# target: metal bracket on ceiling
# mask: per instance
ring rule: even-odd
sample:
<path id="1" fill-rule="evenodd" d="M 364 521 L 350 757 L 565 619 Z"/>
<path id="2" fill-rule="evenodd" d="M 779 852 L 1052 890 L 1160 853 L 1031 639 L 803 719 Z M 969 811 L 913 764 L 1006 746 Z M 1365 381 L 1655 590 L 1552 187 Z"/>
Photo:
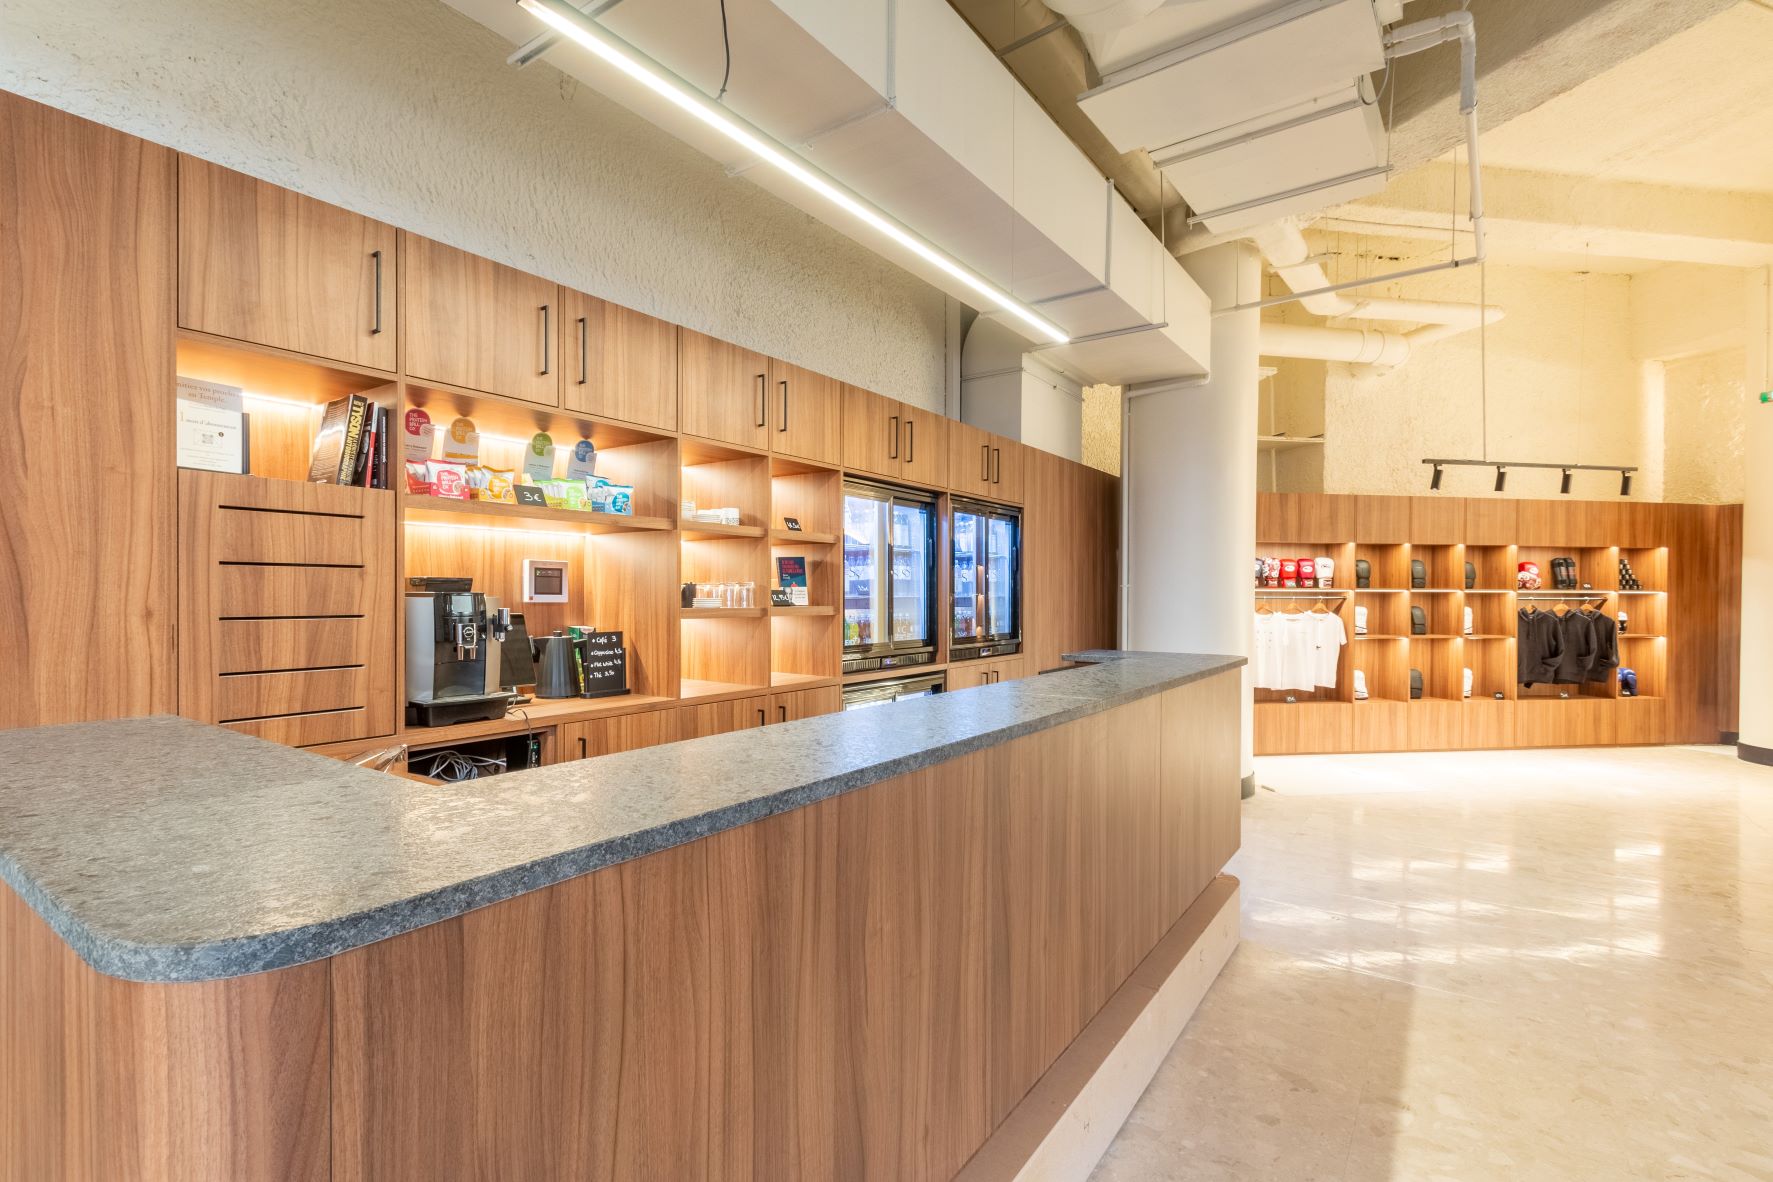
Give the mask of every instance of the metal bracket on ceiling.
<path id="1" fill-rule="evenodd" d="M 1067 18 L 1061 17 L 1056 20 L 1020 38 L 1014 40 L 995 52 L 998 59 L 1002 60 L 1014 52 L 1065 28 L 1071 24 Z"/>
<path id="2" fill-rule="evenodd" d="M 521 68 L 538 59 L 561 40 L 559 34 L 548 32 L 533 37 L 515 50 L 507 58 L 507 64 Z M 592 4 L 580 6 L 580 10 L 587 16 L 595 19 L 617 6 L 623 0 L 598 0 Z"/>

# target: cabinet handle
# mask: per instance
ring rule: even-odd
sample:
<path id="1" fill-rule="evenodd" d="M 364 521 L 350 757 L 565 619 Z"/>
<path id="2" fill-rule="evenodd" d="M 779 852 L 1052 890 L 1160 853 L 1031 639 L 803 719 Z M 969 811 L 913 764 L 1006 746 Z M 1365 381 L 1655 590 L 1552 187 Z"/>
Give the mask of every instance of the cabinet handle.
<path id="1" fill-rule="evenodd" d="M 757 387 L 757 419 L 756 426 L 762 428 L 766 426 L 766 387 L 767 379 L 765 374 L 757 374 L 756 379 Z"/>
<path id="2" fill-rule="evenodd" d="M 579 317 L 577 321 L 579 332 L 580 358 L 580 375 L 577 384 L 584 385 L 588 383 L 588 317 Z"/>
<path id="3" fill-rule="evenodd" d="M 986 483 L 990 482 L 991 467 L 990 464 L 990 444 L 981 444 L 982 460 L 982 481 Z"/>
<path id="4" fill-rule="evenodd" d="M 784 434 L 788 429 L 789 407 L 789 383 L 785 379 L 779 383 L 781 395 L 781 413 L 778 431 Z"/>
<path id="5" fill-rule="evenodd" d="M 914 462 L 914 448 L 915 440 L 913 420 L 906 418 L 905 427 L 907 439 L 906 452 L 906 464 Z"/>
<path id="6" fill-rule="evenodd" d="M 992 483 L 1001 484 L 1001 449 L 997 448 L 992 448 L 993 464 L 993 468 Z"/>
<path id="7" fill-rule="evenodd" d="M 379 249 L 371 252 L 374 265 L 374 323 L 371 331 L 373 335 L 379 335 L 383 330 L 383 252 Z"/>
<path id="8" fill-rule="evenodd" d="M 784 723 L 788 720 L 787 711 L 785 704 L 778 704 L 779 716 L 779 721 Z"/>
<path id="9" fill-rule="evenodd" d="M 766 711 L 760 707 L 757 712 L 758 716 L 758 726 L 762 727 L 767 726 Z"/>
<path id="10" fill-rule="evenodd" d="M 889 453 L 889 459 L 899 459 L 900 416 L 894 415 L 889 417 L 891 438 L 891 449 Z"/>
<path id="11" fill-rule="evenodd" d="M 540 306 L 541 320 L 542 360 L 540 375 L 548 375 L 551 370 L 550 329 L 550 306 L 545 304 Z"/>
<path id="12" fill-rule="evenodd" d="M 578 743 L 580 751 L 580 759 L 586 758 L 588 754 L 587 741 L 583 735 L 578 738 Z"/>

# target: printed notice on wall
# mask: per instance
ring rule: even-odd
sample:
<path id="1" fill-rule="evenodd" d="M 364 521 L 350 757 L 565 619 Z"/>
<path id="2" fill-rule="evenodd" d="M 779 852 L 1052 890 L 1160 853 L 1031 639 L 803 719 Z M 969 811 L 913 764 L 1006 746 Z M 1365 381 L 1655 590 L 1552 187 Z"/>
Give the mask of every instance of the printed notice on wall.
<path id="1" fill-rule="evenodd" d="M 247 463 L 247 423 L 242 407 L 241 388 L 180 376 L 177 380 L 177 467 L 244 475 Z"/>

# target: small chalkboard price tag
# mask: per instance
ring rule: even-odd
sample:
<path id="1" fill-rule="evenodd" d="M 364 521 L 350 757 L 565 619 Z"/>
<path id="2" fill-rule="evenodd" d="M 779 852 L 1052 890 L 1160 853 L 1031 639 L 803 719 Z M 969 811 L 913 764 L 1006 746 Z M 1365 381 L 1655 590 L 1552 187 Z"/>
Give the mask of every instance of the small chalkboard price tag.
<path id="1" fill-rule="evenodd" d="M 583 681 L 583 696 L 588 698 L 621 695 L 629 693 L 626 675 L 626 652 L 623 632 L 591 632 L 582 639 Z"/>
<path id="2" fill-rule="evenodd" d="M 800 520 L 796 517 L 788 516 L 784 516 L 783 520 L 785 529 L 789 531 L 799 532 L 803 529 Z"/>
<path id="3" fill-rule="evenodd" d="M 513 490 L 515 494 L 517 504 L 543 507 L 547 507 L 547 501 L 542 489 L 536 485 L 514 485 Z"/>

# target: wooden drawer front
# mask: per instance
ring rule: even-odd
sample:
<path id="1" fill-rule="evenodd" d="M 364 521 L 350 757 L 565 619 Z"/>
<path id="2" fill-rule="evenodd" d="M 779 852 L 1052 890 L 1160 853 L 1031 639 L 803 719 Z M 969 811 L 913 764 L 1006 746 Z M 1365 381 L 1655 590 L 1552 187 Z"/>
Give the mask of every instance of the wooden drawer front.
<path id="1" fill-rule="evenodd" d="M 562 724 L 558 729 L 557 760 L 567 761 L 645 748 L 675 741 L 678 733 L 677 710 L 665 709 L 579 723 Z"/>
<path id="2" fill-rule="evenodd" d="M 319 618 L 315 619 L 268 619 L 222 620 L 217 622 L 218 649 L 215 672 L 220 675 L 274 671 L 327 669 L 361 664 L 374 646 L 371 622 L 362 618 Z"/>
<path id="3" fill-rule="evenodd" d="M 1645 697 L 1622 697 L 1613 702 L 1616 719 L 1616 742 L 1622 745 L 1655 745 L 1671 741 L 1666 732 L 1667 703 L 1665 699 Z"/>
<path id="4" fill-rule="evenodd" d="M 219 619 L 266 617 L 362 616 L 368 613 L 376 593 L 360 568 L 239 565 L 219 566 L 215 576 L 215 605 Z"/>
<path id="5" fill-rule="evenodd" d="M 1496 748 L 1507 748 L 1515 745 L 1515 732 L 1514 715 L 1516 703 L 1512 701 L 1481 700 L 1475 698 L 1463 704 L 1463 746 L 1469 749 Z"/>
<path id="6" fill-rule="evenodd" d="M 223 563 L 278 564 L 347 567 L 362 567 L 366 561 L 362 518 L 224 507 L 217 510 L 213 541 L 215 561 Z"/>
<path id="7" fill-rule="evenodd" d="M 1373 698 L 1351 704 L 1349 750 L 1356 752 L 1407 750 L 1410 742 L 1408 712 L 1414 703 Z"/>
<path id="8" fill-rule="evenodd" d="M 1615 700 L 1598 698 L 1586 699 L 1573 698 L 1548 700 L 1521 700 L 1516 703 L 1516 747 L 1565 747 L 1613 745 L 1617 737 L 1616 716 L 1618 709 Z"/>
<path id="9" fill-rule="evenodd" d="M 1461 749 L 1464 745 L 1463 714 L 1467 707 L 1462 701 L 1424 701 L 1411 702 L 1407 707 L 1409 724 L 1409 745 L 1412 750 L 1434 751 Z"/>
<path id="10" fill-rule="evenodd" d="M 394 540 L 394 499 L 389 492 L 187 471 L 180 473 L 180 713 L 203 721 L 240 724 L 236 729 L 281 742 L 307 746 L 393 734 L 396 722 Z"/>
<path id="11" fill-rule="evenodd" d="M 215 698 L 218 720 L 224 722 L 250 720 L 276 716 L 361 708 L 366 703 L 369 679 L 361 666 L 345 668 L 266 673 L 235 674 L 219 677 Z"/>
<path id="12" fill-rule="evenodd" d="M 360 708 L 337 711 L 227 723 L 230 729 L 284 745 L 304 747 L 363 738 L 373 734 L 388 734 L 386 730 L 377 730 L 368 711 Z"/>

